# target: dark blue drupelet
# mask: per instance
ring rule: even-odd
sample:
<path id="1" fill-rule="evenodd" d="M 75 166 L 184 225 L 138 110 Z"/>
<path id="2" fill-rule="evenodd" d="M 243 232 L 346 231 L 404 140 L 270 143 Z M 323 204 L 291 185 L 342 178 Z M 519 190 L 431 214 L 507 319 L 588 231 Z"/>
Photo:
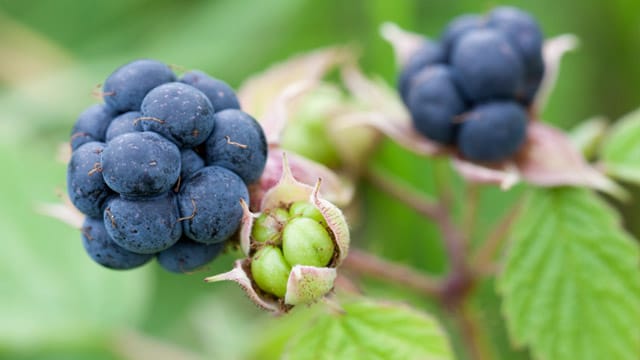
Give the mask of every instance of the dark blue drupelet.
<path id="1" fill-rule="evenodd" d="M 194 70 L 186 72 L 179 81 L 190 85 L 197 88 L 205 94 L 211 102 L 216 112 L 219 112 L 228 109 L 241 109 L 240 104 L 234 91 L 227 83 L 221 80 L 214 78 L 203 72 L 198 70 Z"/>
<path id="2" fill-rule="evenodd" d="M 116 192 L 128 196 L 151 196 L 166 192 L 173 186 L 178 179 L 181 166 L 180 162 L 181 158 L 180 151 L 176 145 L 155 132 L 129 132 L 110 140 L 102 153 L 102 174 L 107 185 Z"/>
<path id="3" fill-rule="evenodd" d="M 204 93 L 192 86 L 178 82 L 171 82 L 157 87 L 150 91 L 144 99 L 141 106 L 141 125 L 144 130 L 157 132 L 173 142 L 180 147 L 192 147 L 203 143 L 211 133 L 214 128 L 214 109 L 210 101 Z"/>
<path id="4" fill-rule="evenodd" d="M 240 203 L 241 198 L 249 204 L 249 194 L 246 186 L 240 177 L 230 170 L 217 166 L 206 166 L 198 171 L 183 183 L 178 196 L 178 201 L 185 235 L 191 239 L 199 242 L 211 244 L 225 241 L 238 229 L 243 213 Z"/>
<path id="5" fill-rule="evenodd" d="M 76 208 L 86 215 L 92 217 L 101 217 L 103 205 L 106 199 L 113 193 L 105 183 L 102 175 L 101 154 L 105 146 L 103 142 L 88 142 L 79 147 L 73 152 L 69 163 L 67 167 L 67 191 L 70 199 Z"/>
<path id="6" fill-rule="evenodd" d="M 205 164 L 210 165 L 215 165 L 224 167 L 236 173 L 248 184 L 252 183 L 258 180 L 262 173 L 266 163 L 267 149 L 266 139 L 263 130 L 256 120 L 240 110 L 229 109 L 215 114 L 216 127 L 205 143 Z"/>
<path id="7" fill-rule="evenodd" d="M 524 108 L 514 101 L 496 101 L 476 106 L 469 113 L 465 114 L 464 120 L 461 125 L 458 140 L 458 146 L 462 155 L 469 160 L 481 162 L 498 162 L 510 158 L 518 151 L 525 140 L 526 135 L 527 115 Z"/>
<path id="8" fill-rule="evenodd" d="M 182 227 L 179 221 L 180 218 L 175 195 L 171 192 L 153 198 L 129 199 L 121 196 L 109 201 L 104 213 L 104 224 L 111 238 L 120 246 L 130 251 L 143 254 L 152 254 L 167 249 L 178 241 L 182 234 Z"/>
<path id="9" fill-rule="evenodd" d="M 106 80 L 103 87 L 103 98 L 107 106 L 114 111 L 120 113 L 130 111 L 138 111 L 144 98 L 150 90 L 160 85 L 168 82 L 175 81 L 175 75 L 167 65 L 155 60 L 143 59 L 133 61 L 122 66 L 115 70 Z"/>
<path id="10" fill-rule="evenodd" d="M 140 254 L 129 251 L 119 246 L 111 239 L 106 230 L 102 218 L 95 218 L 87 217 L 84 222 L 81 230 L 83 246 L 89 256 L 97 263 L 108 268 L 118 270 L 126 270 L 135 268 L 143 265 L 154 257 L 150 254 Z"/>

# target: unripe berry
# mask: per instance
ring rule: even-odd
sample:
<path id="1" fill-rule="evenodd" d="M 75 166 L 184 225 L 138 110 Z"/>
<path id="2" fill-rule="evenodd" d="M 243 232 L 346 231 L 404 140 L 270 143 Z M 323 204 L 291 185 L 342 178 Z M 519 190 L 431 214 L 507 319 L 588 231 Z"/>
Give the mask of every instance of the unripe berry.
<path id="1" fill-rule="evenodd" d="M 286 260 L 293 265 L 305 265 L 321 267 L 326 266 L 333 256 L 335 247 L 333 241 L 324 226 L 312 219 L 302 217 L 291 220 L 284 229 L 282 236 L 283 242 L 283 253 Z"/>
<path id="2" fill-rule="evenodd" d="M 253 279 L 260 289 L 281 298 L 285 297 L 289 275 L 292 267 L 288 264 L 279 248 L 272 246 L 265 246 L 256 253 L 251 263 L 251 271 Z"/>
<path id="3" fill-rule="evenodd" d="M 270 211 L 263 212 L 254 222 L 251 235 L 254 241 L 261 242 L 261 243 L 270 242 L 278 245 L 281 241 L 281 234 L 284 227 L 289 219 L 289 214 L 285 209 L 277 208 Z"/>
<path id="4" fill-rule="evenodd" d="M 292 203 L 289 209 L 289 213 L 292 218 L 298 217 L 302 217 L 309 218 L 315 220 L 325 226 L 326 226 L 326 221 L 320 211 L 312 204 L 307 201 L 301 201 Z"/>

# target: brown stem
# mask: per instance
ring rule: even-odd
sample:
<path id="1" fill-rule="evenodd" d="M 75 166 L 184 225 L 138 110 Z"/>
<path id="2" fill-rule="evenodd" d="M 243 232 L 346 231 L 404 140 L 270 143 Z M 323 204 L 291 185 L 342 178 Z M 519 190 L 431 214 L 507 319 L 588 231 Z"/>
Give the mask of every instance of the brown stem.
<path id="1" fill-rule="evenodd" d="M 469 358 L 475 360 L 482 360 L 491 358 L 488 354 L 488 350 L 482 339 L 482 332 L 475 316 L 468 307 L 468 305 L 462 305 L 451 311 L 451 314 L 459 330 L 463 342 L 467 351 Z"/>
<path id="2" fill-rule="evenodd" d="M 494 272 L 496 268 L 493 263 L 494 258 L 502 247 L 513 224 L 518 217 L 522 206 L 520 201 L 518 201 L 515 206 L 508 211 L 501 220 L 497 223 L 479 249 L 475 253 L 471 262 L 472 268 L 477 272 L 484 275 L 490 274 Z"/>
<path id="3" fill-rule="evenodd" d="M 418 191 L 411 189 L 408 185 L 404 184 L 399 180 L 393 179 L 391 177 L 379 170 L 372 169 L 367 171 L 367 179 L 374 185 L 413 209 L 419 214 L 428 218 L 435 219 L 441 211 L 437 202 L 427 195 Z"/>
<path id="4" fill-rule="evenodd" d="M 365 251 L 351 248 L 349 254 L 342 264 L 342 268 L 349 270 L 356 273 L 363 274 L 376 278 L 388 281 L 394 284 L 405 286 L 425 295 L 429 297 L 439 299 L 441 290 L 441 280 L 419 272 L 410 267 L 383 259 Z"/>
<path id="5" fill-rule="evenodd" d="M 444 300 L 448 302 L 457 303 L 462 296 L 472 287 L 473 283 L 466 259 L 466 240 L 463 233 L 456 227 L 450 214 L 452 195 L 443 195 L 437 202 L 427 195 L 408 186 L 380 171 L 370 170 L 367 174 L 370 182 L 413 209 L 418 213 L 433 220 L 440 229 L 448 257 L 450 261 L 450 274 L 445 281 L 443 290 Z M 447 187 L 441 176 L 438 176 L 440 186 Z M 442 188 L 444 194 L 451 193 Z"/>
<path id="6" fill-rule="evenodd" d="M 367 174 L 370 182 L 427 218 L 432 219 L 441 232 L 450 266 L 450 271 L 444 279 L 430 279 L 410 268 L 395 264 L 389 264 L 385 261 L 374 256 L 355 251 L 355 256 L 349 255 L 344 263 L 364 273 L 418 290 L 428 296 L 436 296 L 450 313 L 457 324 L 462 338 L 469 354 L 470 359 L 477 360 L 489 359 L 479 331 L 479 326 L 467 307 L 469 297 L 480 274 L 473 272 L 468 254 L 468 233 L 464 233 L 454 222 L 452 211 L 454 198 L 447 171 L 441 164 L 437 164 L 433 171 L 440 196 L 437 201 L 418 191 L 398 182 L 379 171 L 370 170 Z M 463 220 L 469 233 L 475 221 L 478 203 L 478 191 L 476 185 L 470 185 L 471 202 L 467 206 L 472 208 L 465 213 Z M 497 228 L 495 237 L 503 238 L 506 230 L 497 231 L 503 227 L 509 228 L 509 223 Z M 486 252 L 492 254 L 493 250 L 487 248 Z M 490 239 L 490 244 L 499 241 Z"/>
<path id="7" fill-rule="evenodd" d="M 468 241 L 471 241 L 474 230 L 476 225 L 478 212 L 478 208 L 480 195 L 480 188 L 478 184 L 468 183 L 465 190 L 465 205 L 463 210 L 462 223 L 462 228 Z"/>

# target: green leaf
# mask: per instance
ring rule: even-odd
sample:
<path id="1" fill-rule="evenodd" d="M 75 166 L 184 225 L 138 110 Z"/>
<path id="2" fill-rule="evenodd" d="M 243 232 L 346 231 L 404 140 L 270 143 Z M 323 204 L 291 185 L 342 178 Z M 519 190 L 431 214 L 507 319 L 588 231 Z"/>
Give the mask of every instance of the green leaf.
<path id="1" fill-rule="evenodd" d="M 375 302 L 368 300 L 360 300 L 342 304 L 344 312 L 336 311 L 330 314 L 323 314 L 312 325 L 307 327 L 290 343 L 284 357 L 288 359 L 312 359 L 316 360 L 327 359 L 453 359 L 453 354 L 446 335 L 438 324 L 432 317 L 403 305 Z"/>
<path id="2" fill-rule="evenodd" d="M 512 338 L 518 345 L 528 345 L 536 358 L 552 360 L 557 359 L 637 359 L 640 349 L 640 253 L 637 242 L 621 228 L 617 214 L 593 193 L 583 189 L 559 188 L 551 190 L 538 190 L 530 197 L 513 236 L 513 242 L 507 254 L 504 269 L 498 280 L 498 288 L 504 298 L 503 309 Z"/>
<path id="3" fill-rule="evenodd" d="M 601 150 L 601 158 L 605 171 L 610 175 L 633 183 L 640 184 L 640 110 L 636 110 L 619 120 L 604 140 Z"/>
<path id="4" fill-rule="evenodd" d="M 61 202 L 55 195 L 64 185 L 65 166 L 53 160 L 55 151 L 37 151 L 33 148 L 10 149 L 0 146 L 0 162 L 6 170 L 7 176 L 0 177 L 0 186 L 3 190 L 0 205 L 0 228 L 4 246 L 0 254 L 0 350 L 41 347 L 60 343 L 84 346 L 89 343 L 102 340 L 104 334 L 117 329 L 136 326 L 144 316 L 151 283 L 148 268 L 124 272 L 108 270 L 92 262 L 83 250 L 79 231 L 55 219 L 36 213 L 36 205 L 46 202 Z M 34 144 L 32 140 L 24 144 Z"/>

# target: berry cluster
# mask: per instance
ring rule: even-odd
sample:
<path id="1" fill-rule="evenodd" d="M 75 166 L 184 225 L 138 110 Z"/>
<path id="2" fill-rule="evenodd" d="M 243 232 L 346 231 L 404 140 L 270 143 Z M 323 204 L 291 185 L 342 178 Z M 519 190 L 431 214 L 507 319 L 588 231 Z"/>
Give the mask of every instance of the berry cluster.
<path id="1" fill-rule="evenodd" d="M 80 114 L 72 130 L 71 145 L 73 151 L 67 172 L 68 193 L 73 204 L 87 216 L 82 229 L 83 244 L 90 257 L 103 266 L 114 269 L 129 269 L 143 265 L 155 256 L 159 264 L 168 271 L 180 273 L 192 271 L 206 264 L 221 252 L 224 242 L 237 231 L 243 214 L 239 199 L 249 202 L 247 185 L 257 181 L 265 167 L 267 148 L 264 132 L 256 120 L 241 110 L 234 91 L 225 83 L 199 71 L 188 71 L 179 80 L 167 65 L 153 60 L 136 60 L 117 69 L 107 79 L 103 88 L 104 104 L 93 105 Z"/>
<path id="2" fill-rule="evenodd" d="M 291 203 L 287 208 L 277 208 L 261 214 L 254 222 L 251 236 L 257 246 L 257 250 L 251 261 L 251 276 L 260 289 L 279 298 L 284 298 L 287 291 L 287 285 L 292 267 L 296 265 L 304 265 L 318 267 L 323 267 L 328 265 L 334 255 L 335 246 L 326 222 L 320 211 L 312 204 L 305 201 Z"/>
<path id="3" fill-rule="evenodd" d="M 543 36 L 537 22 L 527 13 L 511 7 L 498 7 L 485 16 L 467 14 L 456 18 L 448 24 L 441 37 L 439 42 L 425 41 L 421 48 L 409 59 L 399 78 L 398 89 L 411 114 L 415 129 L 426 137 L 445 145 L 456 146 L 463 157 L 477 162 L 499 162 L 511 157 L 521 148 L 525 138 L 528 115 L 526 109 L 532 103 L 543 76 L 544 66 L 542 55 Z"/>

